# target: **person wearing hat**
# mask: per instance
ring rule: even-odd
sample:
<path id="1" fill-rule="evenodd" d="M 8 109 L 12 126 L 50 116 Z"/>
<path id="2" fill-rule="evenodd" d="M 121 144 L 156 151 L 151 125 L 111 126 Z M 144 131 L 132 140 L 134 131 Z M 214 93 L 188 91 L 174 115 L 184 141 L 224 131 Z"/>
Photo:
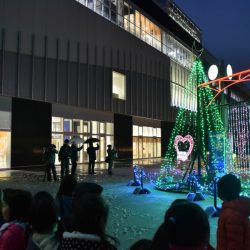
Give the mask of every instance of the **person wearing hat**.
<path id="1" fill-rule="evenodd" d="M 59 160 L 61 163 L 61 179 L 63 179 L 64 175 L 68 175 L 69 173 L 69 166 L 70 150 L 69 141 L 70 140 L 66 139 L 65 138 L 63 146 L 61 146 L 59 153 Z"/>
<path id="2" fill-rule="evenodd" d="M 110 175 L 114 174 L 112 172 L 113 165 L 113 162 L 117 153 L 114 149 L 113 147 L 112 149 L 112 145 L 107 145 L 107 149 L 108 147 L 107 152 L 108 156 L 107 157 L 107 161 L 106 161 L 108 164 L 108 174 Z"/>

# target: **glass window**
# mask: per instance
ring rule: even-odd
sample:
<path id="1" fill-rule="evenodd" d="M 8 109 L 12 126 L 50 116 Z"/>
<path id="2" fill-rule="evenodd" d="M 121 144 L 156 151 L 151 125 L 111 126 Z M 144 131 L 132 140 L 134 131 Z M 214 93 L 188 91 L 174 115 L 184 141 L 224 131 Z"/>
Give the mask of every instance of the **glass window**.
<path id="1" fill-rule="evenodd" d="M 148 127 L 145 127 L 144 125 L 143 130 L 143 136 L 148 137 L 149 136 L 148 133 Z"/>
<path id="2" fill-rule="evenodd" d="M 0 129 L 11 129 L 11 112 L 0 111 Z"/>
<path id="3" fill-rule="evenodd" d="M 117 4 L 116 0 L 111 0 L 111 4 L 110 2 L 111 6 L 111 21 L 115 23 L 117 22 L 116 18 L 117 20 Z"/>
<path id="4" fill-rule="evenodd" d="M 138 152 L 138 137 L 133 137 L 133 159 L 138 159 L 139 158 L 138 155 L 139 157 Z"/>
<path id="5" fill-rule="evenodd" d="M 157 128 L 157 137 L 161 137 L 161 128 Z"/>
<path id="6" fill-rule="evenodd" d="M 114 137 L 112 136 L 106 136 L 106 145 L 113 145 L 114 147 Z"/>
<path id="7" fill-rule="evenodd" d="M 117 12 L 118 16 L 117 14 L 118 21 L 118 25 L 121 27 L 123 27 L 123 14 L 124 8 L 123 1 L 118 0 L 117 5 L 117 10 L 118 14 Z"/>
<path id="8" fill-rule="evenodd" d="M 157 135 L 157 129 L 155 128 L 153 128 L 153 136 L 156 137 Z"/>
<path id="9" fill-rule="evenodd" d="M 142 15 L 140 15 L 141 19 L 141 39 L 144 41 L 146 41 L 146 31 L 145 33 L 146 28 L 146 24 L 145 21 L 146 23 L 146 18 Z"/>
<path id="10" fill-rule="evenodd" d="M 59 151 L 61 146 L 63 145 L 63 134 L 53 134 L 52 132 L 52 144 L 53 144 L 55 145 L 57 150 Z M 60 163 L 57 156 L 56 157 L 55 164 L 60 164 Z"/>
<path id="11" fill-rule="evenodd" d="M 72 131 L 72 127 L 71 120 L 69 119 L 64 119 L 64 132 L 71 132 Z"/>
<path id="12" fill-rule="evenodd" d="M 86 0 L 75 0 L 78 2 L 82 4 L 82 5 L 86 5 Z"/>
<path id="13" fill-rule="evenodd" d="M 98 134 L 99 132 L 99 122 L 95 121 L 93 121 L 91 122 L 92 126 L 92 132 L 91 130 L 92 134 Z"/>
<path id="14" fill-rule="evenodd" d="M 137 127 L 139 128 L 139 136 L 142 136 L 143 134 L 143 127 L 139 127 L 141 126 Z"/>
<path id="15" fill-rule="evenodd" d="M 110 8 L 109 4 L 110 4 L 109 0 L 103 0 L 103 16 L 108 19 L 110 19 Z"/>
<path id="16" fill-rule="evenodd" d="M 81 120 L 73 120 L 73 124 L 72 128 L 73 128 L 72 132 L 75 133 L 82 133 L 82 125 Z"/>
<path id="17" fill-rule="evenodd" d="M 138 126 L 134 125 L 133 126 L 133 136 L 138 136 L 139 135 L 138 130 Z"/>
<path id="18" fill-rule="evenodd" d="M 86 133 L 90 133 L 90 122 L 88 121 L 83 121 L 83 132 Z"/>
<path id="19" fill-rule="evenodd" d="M 94 9 L 94 1 L 92 0 L 87 0 L 87 4 L 88 8 L 92 9 L 93 11 Z"/>
<path id="20" fill-rule="evenodd" d="M 101 0 L 96 0 L 96 11 L 99 15 L 103 15 L 102 13 L 103 7 L 102 9 L 102 4 Z"/>
<path id="21" fill-rule="evenodd" d="M 113 84 L 112 85 L 112 89 L 113 97 L 119 99 L 126 100 L 126 76 L 123 74 L 113 71 L 112 74 L 112 80 Z"/>
<path id="22" fill-rule="evenodd" d="M 9 131 L 0 131 L 0 168 L 10 168 L 10 163 L 11 141 L 11 132 Z"/>
<path id="23" fill-rule="evenodd" d="M 114 131 L 114 127 L 113 123 L 106 123 L 106 134 L 113 135 Z"/>
<path id="24" fill-rule="evenodd" d="M 124 11 L 123 15 L 124 19 L 124 26 L 125 30 L 129 31 L 129 7 L 127 3 L 124 3 L 124 7 L 123 11 Z"/>
<path id="25" fill-rule="evenodd" d="M 63 118 L 57 117 L 52 117 L 52 131 L 55 132 L 63 132 Z"/>
<path id="26" fill-rule="evenodd" d="M 171 60 L 171 67 L 170 65 L 171 72 L 170 76 L 171 86 L 171 105 L 179 107 L 188 109 L 192 111 L 196 111 L 196 107 L 197 105 L 195 95 L 196 97 L 197 88 L 195 87 L 195 83 L 189 83 L 188 81 L 188 77 L 190 73 L 190 71 L 185 68 L 177 63 Z"/>
<path id="27" fill-rule="evenodd" d="M 137 11 L 135 11 L 135 29 L 136 35 L 139 39 L 140 37 L 140 25 L 141 27 L 140 22 L 140 13 Z"/>
<path id="28" fill-rule="evenodd" d="M 100 122 L 99 126 L 100 124 L 100 133 L 103 133 L 101 134 L 105 133 L 105 123 Z"/>
<path id="29" fill-rule="evenodd" d="M 161 157 L 161 139 L 159 138 L 157 138 L 157 157 Z"/>
<path id="30" fill-rule="evenodd" d="M 130 7 L 129 19 L 130 23 L 130 33 L 134 34 L 135 32 L 135 25 L 134 27 L 135 19 L 134 10 Z"/>

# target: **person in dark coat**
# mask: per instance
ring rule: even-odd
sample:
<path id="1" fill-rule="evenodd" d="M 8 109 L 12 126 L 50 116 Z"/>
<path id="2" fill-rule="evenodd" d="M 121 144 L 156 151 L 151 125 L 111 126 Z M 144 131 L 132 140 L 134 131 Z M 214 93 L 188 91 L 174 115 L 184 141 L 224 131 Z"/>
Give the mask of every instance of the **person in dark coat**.
<path id="1" fill-rule="evenodd" d="M 82 196 L 76 201 L 78 202 L 73 202 L 72 232 L 67 232 L 67 231 L 63 233 L 63 238 L 61 243 L 60 250 L 65 250 L 71 249 L 73 250 L 82 249 L 90 250 L 88 249 L 97 250 L 113 250 L 117 249 L 114 245 L 110 243 L 110 239 L 116 244 L 118 243 L 116 239 L 110 236 L 106 236 L 106 227 L 108 216 L 108 208 L 99 194 L 93 193 L 88 193 Z"/>
<path id="2" fill-rule="evenodd" d="M 56 250 L 59 248 L 60 238 L 58 234 L 57 236 L 58 214 L 57 207 L 54 199 L 48 192 L 44 191 L 39 191 L 34 197 L 31 211 L 30 216 L 30 223 L 32 227 L 32 235 L 29 239 L 28 245 L 26 250 Z"/>
<path id="3" fill-rule="evenodd" d="M 71 171 L 71 175 L 75 175 L 77 165 L 78 157 L 78 152 L 83 149 L 83 144 L 82 146 L 78 148 L 74 142 L 73 142 L 71 147 L 70 148 L 70 157 L 72 165 Z"/>
<path id="4" fill-rule="evenodd" d="M 61 163 L 61 179 L 63 179 L 64 175 L 68 175 L 69 173 L 69 165 L 70 151 L 69 140 L 67 139 L 65 139 L 64 144 L 60 149 L 59 154 L 59 160 Z"/>
<path id="5" fill-rule="evenodd" d="M 113 164 L 115 157 L 117 153 L 114 149 L 113 147 L 112 149 L 112 145 L 107 145 L 108 149 L 107 148 L 108 162 L 108 174 L 110 175 L 114 174 L 112 172 Z"/>
<path id="6" fill-rule="evenodd" d="M 99 146 L 98 143 L 96 147 L 93 146 L 93 143 L 90 143 L 88 149 L 87 147 L 87 151 L 89 158 L 89 163 L 88 174 L 94 174 L 94 170 L 96 157 L 96 150 L 99 150 Z"/>
<path id="7" fill-rule="evenodd" d="M 72 211 L 72 202 L 73 192 L 77 184 L 77 180 L 76 180 L 75 176 L 71 175 L 66 175 L 61 181 L 61 183 L 57 194 L 56 199 L 58 203 L 59 210 L 60 216 L 62 220 L 66 217 L 68 217 L 71 215 Z"/>
<path id="8" fill-rule="evenodd" d="M 55 167 L 55 155 L 59 152 L 56 150 L 56 146 L 53 144 L 49 144 L 46 149 L 46 153 L 45 151 L 46 157 L 45 161 L 46 163 L 46 168 L 47 180 L 50 181 L 52 180 L 51 174 L 51 170 L 52 172 L 54 181 L 57 181 L 57 175 Z"/>

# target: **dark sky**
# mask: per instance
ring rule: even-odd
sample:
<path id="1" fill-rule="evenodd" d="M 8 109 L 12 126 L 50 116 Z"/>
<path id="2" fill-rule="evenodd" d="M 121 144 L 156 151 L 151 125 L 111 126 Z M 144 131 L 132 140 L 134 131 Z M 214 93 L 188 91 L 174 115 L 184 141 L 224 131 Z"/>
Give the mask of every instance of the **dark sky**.
<path id="1" fill-rule="evenodd" d="M 203 37 L 203 45 L 219 59 L 224 59 L 225 64 L 231 64 L 233 68 L 234 73 L 248 69 L 250 69 L 250 0 L 175 0 L 175 2 L 195 23 L 202 31 Z"/>

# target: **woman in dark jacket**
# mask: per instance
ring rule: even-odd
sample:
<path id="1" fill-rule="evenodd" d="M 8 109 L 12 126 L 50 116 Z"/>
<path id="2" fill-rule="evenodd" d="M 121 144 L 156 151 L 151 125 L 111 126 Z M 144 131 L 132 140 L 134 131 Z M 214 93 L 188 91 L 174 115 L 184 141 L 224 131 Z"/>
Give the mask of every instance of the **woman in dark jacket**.
<path id="1" fill-rule="evenodd" d="M 99 194 L 89 193 L 84 195 L 83 195 L 77 199 L 77 202 L 74 202 L 73 211 L 73 232 L 64 232 L 61 246 L 61 250 L 76 249 L 110 250 L 116 249 L 108 240 L 108 238 L 105 232 L 106 225 L 108 214 L 108 209 L 104 202 Z"/>
<path id="2" fill-rule="evenodd" d="M 57 250 L 59 246 L 60 240 L 57 234 L 58 217 L 58 213 L 55 201 L 49 193 L 45 191 L 42 191 L 37 193 L 34 197 L 31 213 L 30 223 L 31 223 L 33 233 L 31 238 L 30 238 L 28 246 L 26 250 Z"/>
<path id="3" fill-rule="evenodd" d="M 65 218 L 70 216 L 72 212 L 72 200 L 73 192 L 77 184 L 77 180 L 76 179 L 73 175 L 67 175 L 62 179 L 56 198 L 59 205 L 59 213 L 62 220 Z"/>

